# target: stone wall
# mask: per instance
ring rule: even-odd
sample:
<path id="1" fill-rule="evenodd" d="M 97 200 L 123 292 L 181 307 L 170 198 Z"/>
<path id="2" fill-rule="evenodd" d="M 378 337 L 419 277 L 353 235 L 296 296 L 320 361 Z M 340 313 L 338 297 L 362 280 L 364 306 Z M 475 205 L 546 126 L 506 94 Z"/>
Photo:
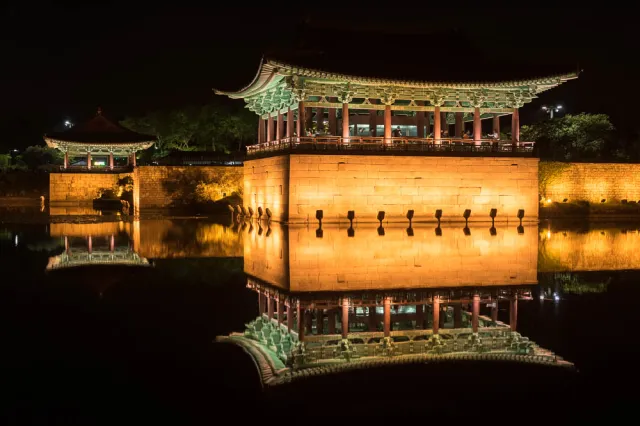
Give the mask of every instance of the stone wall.
<path id="1" fill-rule="evenodd" d="M 515 220 L 518 209 L 525 209 L 525 220 L 538 220 L 538 158 L 457 157 L 332 155 L 290 155 L 247 161 L 245 165 L 245 205 L 268 207 L 276 213 L 273 217 L 293 223 L 315 222 L 316 210 L 323 210 L 324 222 L 346 222 L 347 212 L 353 210 L 358 221 L 375 221 L 379 211 L 385 211 L 387 221 L 406 221 L 406 212 L 411 209 L 415 211 L 415 221 L 433 221 L 436 209 L 442 209 L 442 221 L 462 221 L 465 209 L 471 209 L 470 221 L 490 221 L 489 213 L 492 208 L 499 210 L 496 221 Z M 287 189 L 287 174 L 290 178 Z"/>
<path id="2" fill-rule="evenodd" d="M 514 225 L 496 225 L 496 234 L 492 236 L 488 226 L 477 224 L 471 225 L 467 236 L 460 225 L 442 225 L 440 235 L 436 235 L 433 225 L 421 224 L 413 227 L 413 235 L 408 235 L 404 225 L 387 225 L 383 236 L 379 235 L 376 224 L 359 224 L 351 237 L 346 228 L 333 225 L 325 225 L 320 239 L 314 227 L 298 226 L 281 227 L 272 223 L 270 235 L 244 232 L 244 260 L 246 273 L 281 288 L 296 292 L 322 292 L 363 290 L 508 285 L 528 285 L 537 283 L 538 245 L 538 227 L 533 224 L 526 225 L 521 234 Z"/>
<path id="3" fill-rule="evenodd" d="M 195 185 L 184 186 L 186 181 L 195 182 L 211 179 L 219 173 L 229 172 L 237 187 L 242 188 L 243 168 L 227 166 L 140 166 L 135 169 L 134 176 L 134 203 L 139 209 L 154 208 L 168 208 L 176 201 L 180 203 L 185 191 L 192 192 Z"/>
<path id="4" fill-rule="evenodd" d="M 55 205 L 73 205 L 91 203 L 93 199 L 97 198 L 99 190 L 107 188 L 113 188 L 121 178 L 132 175 L 128 173 L 51 173 L 49 183 L 50 187 L 49 194 L 49 201 Z"/>
<path id="5" fill-rule="evenodd" d="M 245 206 L 251 206 L 256 212 L 258 207 L 269 208 L 272 213 L 273 220 L 285 222 L 289 213 L 289 199 L 291 195 L 289 192 L 289 175 L 290 159 L 288 155 L 283 155 L 262 159 L 245 161 L 244 166 L 244 198 L 243 202 Z"/>
<path id="6" fill-rule="evenodd" d="M 565 199 L 572 201 L 585 200 L 591 202 L 599 203 L 603 198 L 608 201 L 619 201 L 623 199 L 640 201 L 640 164 L 598 163 L 560 163 L 540 162 L 541 177 L 545 174 L 545 169 L 555 169 L 547 184 L 541 183 L 540 191 L 541 195 L 554 201 L 561 202 Z"/>

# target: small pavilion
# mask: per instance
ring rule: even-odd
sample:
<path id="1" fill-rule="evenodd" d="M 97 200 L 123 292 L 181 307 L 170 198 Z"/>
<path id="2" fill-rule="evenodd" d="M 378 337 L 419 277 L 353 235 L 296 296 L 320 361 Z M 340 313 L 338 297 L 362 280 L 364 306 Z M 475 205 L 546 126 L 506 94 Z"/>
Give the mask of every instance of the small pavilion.
<path id="1" fill-rule="evenodd" d="M 88 170 L 93 170 L 97 169 L 108 170 L 127 168 L 131 166 L 136 167 L 136 152 L 144 150 L 152 146 L 156 140 L 154 136 L 137 133 L 123 127 L 107 118 L 103 114 L 99 107 L 96 116 L 87 122 L 73 127 L 65 131 L 46 134 L 44 139 L 49 147 L 61 150 L 64 154 L 64 170 L 72 169 L 77 170 L 78 166 L 73 166 L 71 160 L 77 157 L 86 157 L 86 166 L 79 167 Z M 119 166 L 115 165 L 117 157 L 126 158 L 126 164 Z"/>

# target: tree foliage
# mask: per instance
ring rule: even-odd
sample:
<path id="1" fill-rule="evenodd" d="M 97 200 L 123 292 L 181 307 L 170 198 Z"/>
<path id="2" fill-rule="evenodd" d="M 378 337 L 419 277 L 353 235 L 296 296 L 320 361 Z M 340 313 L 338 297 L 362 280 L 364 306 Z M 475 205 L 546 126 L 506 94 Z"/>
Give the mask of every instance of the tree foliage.
<path id="1" fill-rule="evenodd" d="M 184 151 L 218 151 L 225 153 L 241 149 L 245 145 L 252 142 L 256 133 L 256 123 L 255 116 L 244 109 L 239 109 L 212 103 L 199 107 L 190 106 L 170 111 L 155 111 L 141 117 L 128 117 L 120 123 L 124 126 L 137 132 L 155 135 L 158 141 L 154 150 L 155 157 L 161 157 L 173 150 Z"/>
<path id="2" fill-rule="evenodd" d="M 568 115 L 528 126 L 521 126 L 521 140 L 535 141 L 541 159 L 567 161 L 606 159 L 619 155 L 615 145 L 615 128 L 611 123 L 608 116 L 604 114 L 588 114 L 583 113 L 576 115 Z"/>
<path id="3" fill-rule="evenodd" d="M 49 169 L 54 166 L 63 164 L 64 158 L 64 154 L 59 150 L 45 146 L 35 145 L 37 146 L 29 146 L 28 148 L 15 158 L 15 163 L 12 167 L 19 170 L 37 171 Z"/>

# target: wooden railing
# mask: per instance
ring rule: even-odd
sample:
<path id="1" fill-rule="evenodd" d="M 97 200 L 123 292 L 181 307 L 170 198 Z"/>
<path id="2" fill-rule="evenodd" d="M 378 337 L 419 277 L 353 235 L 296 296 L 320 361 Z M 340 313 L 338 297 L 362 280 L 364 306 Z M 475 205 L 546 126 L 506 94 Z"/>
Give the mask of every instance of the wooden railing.
<path id="1" fill-rule="evenodd" d="M 129 165 L 121 166 L 114 166 L 112 169 L 107 166 L 94 166 L 89 170 L 86 165 L 80 166 L 73 165 L 66 168 L 63 166 L 59 166 L 59 171 L 62 172 L 80 173 L 84 172 L 97 173 L 106 173 L 125 172 L 129 172 L 133 170 L 133 166 Z"/>
<path id="2" fill-rule="evenodd" d="M 388 138 L 380 137 L 359 137 L 317 136 L 315 137 L 293 137 L 247 146 L 247 152 L 248 156 L 271 152 L 300 150 L 309 151 L 359 151 L 420 152 L 465 152 L 488 153 L 532 153 L 534 142 L 517 142 L 488 139 L 477 140 L 453 138 L 421 138 L 399 137 Z"/>

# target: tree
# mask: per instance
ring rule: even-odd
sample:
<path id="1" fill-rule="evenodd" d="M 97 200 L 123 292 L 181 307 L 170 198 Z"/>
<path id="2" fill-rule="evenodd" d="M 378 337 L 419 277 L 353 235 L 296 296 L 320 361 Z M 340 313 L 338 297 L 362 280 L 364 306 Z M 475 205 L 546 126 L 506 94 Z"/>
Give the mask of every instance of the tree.
<path id="1" fill-rule="evenodd" d="M 613 144 L 615 140 L 615 128 L 611 123 L 608 116 L 604 114 L 588 114 L 583 113 L 576 115 L 570 115 L 526 126 L 521 127 L 521 140 L 535 141 L 541 159 L 572 161 L 586 159 L 603 159 L 615 157 L 617 154 Z"/>
<path id="2" fill-rule="evenodd" d="M 53 165 L 58 165 L 63 164 L 64 153 L 56 149 L 44 146 L 29 146 L 25 151 L 16 158 L 16 164 L 25 166 L 29 170 L 34 171 L 48 168 Z"/>

